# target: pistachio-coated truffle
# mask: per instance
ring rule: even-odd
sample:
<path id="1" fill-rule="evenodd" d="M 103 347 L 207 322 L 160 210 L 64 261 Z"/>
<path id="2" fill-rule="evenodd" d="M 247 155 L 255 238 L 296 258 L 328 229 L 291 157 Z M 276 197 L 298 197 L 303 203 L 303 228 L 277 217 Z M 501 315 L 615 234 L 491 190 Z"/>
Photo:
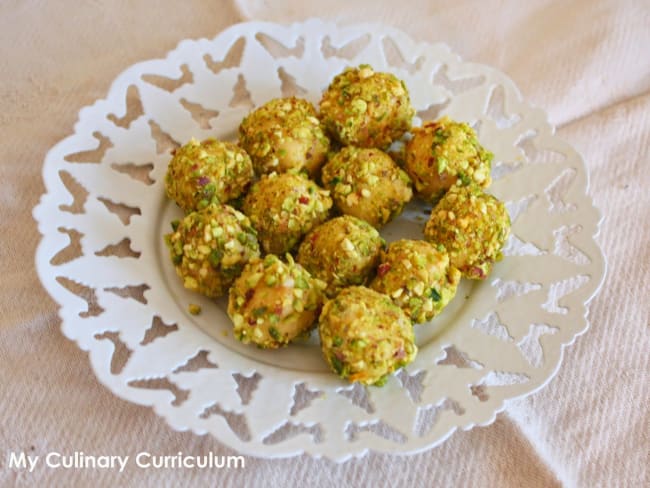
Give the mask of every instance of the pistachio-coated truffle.
<path id="1" fill-rule="evenodd" d="M 482 147 L 474 130 L 467 123 L 455 122 L 446 117 L 434 122 L 425 122 L 422 127 L 412 129 L 413 137 L 406 143 L 404 168 L 413 181 L 417 195 L 428 201 L 436 201 L 453 185 L 463 186 L 474 184 L 485 189 L 491 184 L 491 162 L 494 155 Z"/>
<path id="2" fill-rule="evenodd" d="M 210 204 L 204 209 L 190 213 L 181 220 L 172 224 L 175 230 L 164 237 L 177 273 L 183 281 L 184 287 L 210 297 L 217 297 L 225 294 L 235 279 L 249 260 L 260 255 L 255 231 L 247 217 L 228 205 Z"/>
<path id="3" fill-rule="evenodd" d="M 334 372 L 342 378 L 368 385 L 382 385 L 389 374 L 411 362 L 417 353 L 411 321 L 387 296 L 365 287 L 354 286 L 343 289 L 336 297 L 325 304 L 319 319 L 319 329 L 322 351 L 326 360 Z"/>
<path id="4" fill-rule="evenodd" d="M 366 147 L 386 148 L 410 129 L 415 111 L 411 105 L 407 88 L 403 82 L 390 73 L 376 72 L 368 65 L 361 65 L 357 68 L 348 68 L 334 78 L 324 93 L 320 102 L 320 115 L 324 125 L 329 133 L 342 144 Z"/>
<path id="5" fill-rule="evenodd" d="M 229 142 L 222 142 L 211 138 L 200 142 L 195 139 L 175 150 L 173 157 L 169 164 L 165 179 L 165 187 L 167 196 L 178 204 L 186 213 L 195 210 L 199 210 L 211 203 L 226 203 L 238 197 L 245 192 L 253 177 L 253 167 L 250 159 L 244 150 Z"/>
<path id="6" fill-rule="evenodd" d="M 472 279 L 484 279 L 490 273 L 493 263 L 502 259 L 501 250 L 509 234 L 510 228 L 510 218 L 504 204 L 495 197 L 484 192 L 475 185 L 463 187 L 454 186 L 438 203 L 433 209 L 424 230 L 425 239 L 448 252 L 451 265 L 459 269 L 464 277 Z"/>
<path id="7" fill-rule="evenodd" d="M 309 101 L 294 97 L 273 99 L 252 112 L 244 119 L 239 128 L 239 139 L 241 145 L 251 157 L 255 171 L 260 175 L 274 172 L 281 173 L 289 171 L 304 171 L 311 177 L 315 177 L 326 159 L 330 144 L 329 139 L 322 128 L 315 109 Z"/>
<path id="8" fill-rule="evenodd" d="M 325 222 L 311 231 L 305 238 L 301 244 L 297 255 L 297 261 L 305 267 L 311 274 L 327 283 L 326 295 L 333 297 L 344 287 L 364 284 L 379 262 L 379 253 L 384 245 L 384 241 L 375 228 L 365 221 L 349 215 L 344 215 Z"/>
<path id="9" fill-rule="evenodd" d="M 449 257 L 446 252 L 440 251 L 427 241 L 402 239 L 391 243 L 386 250 L 381 252 L 381 257 L 376 276 L 370 285 L 372 289 L 390 296 L 394 303 L 399 306 L 414 323 L 420 323 L 429 321 L 443 309 L 455 295 L 458 284 L 461 276 L 460 272 L 449 264 Z"/>
<path id="10" fill-rule="evenodd" d="M 244 343 L 252 343 L 263 348 L 277 348 L 285 345 L 295 338 L 308 331 L 314 326 L 322 305 L 324 283 L 314 278 L 303 267 L 292 261 L 290 254 L 286 263 L 276 256 L 269 253 L 264 259 L 255 259 L 249 262 L 230 290 L 228 308 L 228 313 L 234 324 L 234 336 Z"/>
<path id="11" fill-rule="evenodd" d="M 252 186 L 243 203 L 243 211 L 250 219 L 257 232 L 260 243 L 265 252 L 281 255 L 293 249 L 307 232 L 327 219 L 332 203 L 329 193 L 317 186 L 314 182 L 299 174 L 286 173 L 280 174 L 273 173 L 264 176 Z"/>
<path id="12" fill-rule="evenodd" d="M 368 222 L 378 229 L 401 213 L 412 197 L 411 183 L 407 174 L 395 164 L 388 154 L 378 149 L 347 146 L 333 156 L 323 168 L 322 179 L 324 186 L 330 190 L 336 206 L 342 213 L 355 216 Z"/>

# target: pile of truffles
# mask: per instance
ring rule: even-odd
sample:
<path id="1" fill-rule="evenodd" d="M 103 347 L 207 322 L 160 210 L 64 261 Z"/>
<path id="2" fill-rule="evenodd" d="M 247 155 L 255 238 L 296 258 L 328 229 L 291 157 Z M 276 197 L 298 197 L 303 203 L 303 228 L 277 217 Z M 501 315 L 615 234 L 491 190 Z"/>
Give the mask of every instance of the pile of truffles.
<path id="1" fill-rule="evenodd" d="M 243 343 L 274 350 L 310 333 L 317 324 L 324 358 L 336 375 L 356 383 L 382 385 L 391 373 L 414 360 L 417 353 L 413 325 L 431 321 L 454 297 L 461 278 L 483 279 L 488 276 L 508 236 L 511 222 L 503 203 L 484 191 L 490 184 L 492 154 L 482 147 L 470 125 L 444 117 L 412 128 L 413 110 L 405 83 L 389 73 L 376 72 L 367 64 L 338 73 L 324 92 L 318 110 L 308 101 L 294 97 L 273 99 L 246 116 L 239 127 L 239 144 L 208 139 L 201 142 L 193 139 L 173 153 L 165 179 L 166 194 L 185 212 L 185 218 L 172 223 L 173 232 L 165 236 L 173 265 L 186 288 L 213 298 L 226 295 L 234 336 Z M 378 231 L 399 215 L 414 195 L 434 205 L 421 240 L 403 239 L 387 244 Z M 387 151 L 395 141 L 404 142 L 399 165 Z"/>

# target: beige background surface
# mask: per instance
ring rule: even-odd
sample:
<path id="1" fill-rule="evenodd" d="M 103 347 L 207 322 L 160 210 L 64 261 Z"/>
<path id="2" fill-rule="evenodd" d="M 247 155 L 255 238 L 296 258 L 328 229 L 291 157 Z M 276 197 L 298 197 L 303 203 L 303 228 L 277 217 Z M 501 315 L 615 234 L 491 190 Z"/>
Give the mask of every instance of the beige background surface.
<path id="1" fill-rule="evenodd" d="M 650 226 L 650 178 L 647 166 L 650 137 L 650 5 L 647 1 L 510 1 L 401 2 L 289 1 L 126 1 L 4 1 L 0 5 L 0 280 L 0 486 L 108 486 L 114 483 L 126 486 L 276 486 L 299 485 L 330 486 L 648 486 L 650 457 L 650 320 L 649 316 Z M 591 176 L 589 192 L 605 217 L 599 241 L 608 259 L 609 272 L 602 290 L 590 305 L 591 329 L 567 350 L 559 374 L 545 389 L 525 399 L 513 401 L 492 426 L 456 433 L 439 448 L 411 457 L 372 455 L 342 464 L 304 457 L 272 461 L 248 458 L 245 470 L 198 471 L 188 470 L 147 471 L 132 467 L 122 474 L 109 471 L 59 471 L 40 467 L 32 474 L 7 469 L 8 451 L 25 451 L 43 456 L 50 451 L 129 455 L 145 450 L 157 453 L 234 453 L 211 438 L 174 432 L 148 408 L 131 405 L 113 396 L 96 381 L 85 354 L 60 333 L 57 307 L 40 285 L 32 264 L 39 237 L 31 212 L 44 188 L 40 174 L 44 155 L 51 146 L 71 133 L 80 108 L 105 95 L 112 80 L 133 62 L 163 56 L 183 38 L 213 37 L 230 24 L 247 18 L 288 22 L 318 15 L 342 23 L 370 20 L 392 24 L 422 41 L 444 41 L 466 59 L 494 66 L 512 77 L 528 101 L 545 109 L 561 135 L 582 153 Z"/>

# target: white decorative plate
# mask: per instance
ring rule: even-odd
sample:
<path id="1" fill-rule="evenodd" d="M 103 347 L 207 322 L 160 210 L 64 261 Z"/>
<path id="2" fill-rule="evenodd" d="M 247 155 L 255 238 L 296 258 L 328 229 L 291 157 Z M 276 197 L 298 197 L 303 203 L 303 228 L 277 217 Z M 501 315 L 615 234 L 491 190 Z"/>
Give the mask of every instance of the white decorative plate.
<path id="1" fill-rule="evenodd" d="M 211 435 L 242 453 L 266 457 L 292 456 L 304 452 L 341 461 L 368 451 L 414 453 L 439 444 L 455 430 L 491 423 L 507 400 L 532 393 L 548 382 L 560 365 L 563 347 L 586 329 L 586 304 L 601 284 L 606 263 L 595 241 L 600 218 L 587 193 L 587 173 L 578 153 L 555 136 L 542 111 L 526 105 L 511 80 L 493 68 L 461 61 L 446 45 L 418 43 L 393 28 L 368 24 L 344 27 L 312 20 L 288 26 L 253 22 L 233 26 L 211 40 L 184 41 L 164 59 L 146 61 L 130 67 L 115 80 L 107 97 L 81 110 L 74 133 L 50 150 L 43 171 L 47 191 L 33 212 L 43 237 L 36 255 L 37 270 L 46 289 L 59 304 L 63 333 L 87 352 L 98 378 L 116 395 L 141 405 L 150 405 L 176 429 Z M 327 371 L 315 339 L 277 351 L 263 351 L 237 343 L 231 334 L 224 301 L 212 302 L 184 290 L 172 269 L 162 237 L 179 211 L 164 198 L 164 176 L 171 148 L 194 137 L 234 139 L 239 122 L 250 109 L 280 95 L 297 94 L 316 103 L 332 77 L 346 66 L 362 63 L 393 73 L 406 82 L 420 119 L 430 119 L 444 113 L 475 126 L 484 145 L 495 154 L 491 192 L 507 202 L 514 226 L 504 260 L 496 265 L 488 281 L 464 282 L 452 304 L 430 324 L 416 326 L 420 353 L 412 365 L 392 377 L 383 388 L 349 386 Z M 420 238 L 426 210 L 415 205 L 382 232 L 390 240 L 403 235 Z M 204 313 L 195 317 L 186 312 L 189 303 L 200 303 Z"/>

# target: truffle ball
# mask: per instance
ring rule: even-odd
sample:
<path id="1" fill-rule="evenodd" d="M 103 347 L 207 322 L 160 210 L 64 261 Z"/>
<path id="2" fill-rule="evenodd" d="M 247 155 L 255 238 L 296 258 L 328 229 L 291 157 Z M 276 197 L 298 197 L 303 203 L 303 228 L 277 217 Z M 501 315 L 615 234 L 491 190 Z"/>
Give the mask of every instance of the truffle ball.
<path id="1" fill-rule="evenodd" d="M 324 93 L 320 102 L 320 113 L 321 119 L 328 132 L 337 140 L 344 145 L 385 148 L 409 130 L 415 111 L 411 105 L 409 95 L 404 83 L 390 73 L 376 72 L 368 65 L 361 65 L 357 68 L 348 68 L 334 78 Z"/>
<path id="2" fill-rule="evenodd" d="M 322 179 L 324 186 L 330 190 L 336 206 L 342 213 L 352 215 L 364 220 L 378 228 L 384 225 L 402 212 L 404 207 L 412 197 L 411 183 L 407 174 L 396 165 L 389 155 L 378 149 L 359 148 L 348 146 L 333 156 L 323 168 Z"/>
<path id="3" fill-rule="evenodd" d="M 493 196 L 473 185 L 464 187 L 454 186 L 438 203 L 433 209 L 424 230 L 425 239 L 448 252 L 451 265 L 459 269 L 464 277 L 475 279 L 484 279 L 490 273 L 493 263 L 502 259 L 501 250 L 509 234 L 510 228 L 510 219 L 504 204 Z"/>
<path id="4" fill-rule="evenodd" d="M 195 210 L 199 210 L 211 203 L 226 203 L 244 193 L 253 177 L 253 167 L 250 159 L 244 150 L 229 142 L 222 142 L 211 138 L 199 143 L 195 138 L 185 145 L 175 150 L 173 157 L 168 166 L 165 181 L 165 187 L 167 196 L 178 204 L 186 213 Z"/>
<path id="5" fill-rule="evenodd" d="M 344 287 L 364 284 L 379 262 L 379 253 L 385 243 L 376 229 L 367 222 L 352 216 L 344 215 L 333 219 L 322 224 L 314 229 L 305 237 L 298 250 L 297 261 L 307 269 L 311 274 L 327 283 L 326 295 L 333 297 Z"/>
<path id="6" fill-rule="evenodd" d="M 187 215 L 179 222 L 172 223 L 174 231 L 164 237 L 177 273 L 181 278 L 185 287 L 210 297 L 217 297 L 225 294 L 230 286 L 249 260 L 260 255 L 255 231 L 247 217 L 228 205 L 210 204 L 205 208 Z"/>
<path id="7" fill-rule="evenodd" d="M 239 128 L 239 139 L 241 145 L 251 157 L 255 171 L 259 174 L 267 174 L 272 172 L 283 173 L 291 170 L 307 172 L 311 178 L 315 176 L 326 159 L 330 143 L 317 117 L 316 111 L 310 102 L 295 97 L 272 99 L 251 113 L 244 119 Z"/>
<path id="8" fill-rule="evenodd" d="M 228 306 L 228 313 L 234 324 L 234 336 L 244 343 L 252 343 L 264 348 L 276 348 L 288 344 L 291 340 L 313 328 L 322 304 L 324 283 L 314 278 L 287 254 L 288 262 L 284 263 L 277 256 L 269 254 L 263 259 L 255 259 L 249 262 L 230 290 Z"/>
<path id="9" fill-rule="evenodd" d="M 422 127 L 412 129 L 413 137 L 406 143 L 404 168 L 411 178 L 418 196 L 429 201 L 437 201 L 452 185 L 465 186 L 471 183 L 486 189 L 491 183 L 491 162 L 494 155 L 482 147 L 474 130 L 466 123 L 455 122 L 446 117 L 434 122 L 425 122 Z"/>
<path id="10" fill-rule="evenodd" d="M 438 250 L 427 241 L 402 239 L 391 243 L 386 250 L 381 252 L 381 257 L 376 276 L 370 285 L 372 289 L 390 296 L 393 302 L 402 309 L 413 322 L 418 323 L 429 321 L 443 309 L 455 295 L 461 275 L 459 271 L 450 265 L 447 253 Z"/>
<path id="11" fill-rule="evenodd" d="M 342 378 L 368 385 L 373 384 L 379 386 L 385 382 L 387 375 L 411 362 L 415 357 L 417 350 L 414 340 L 413 327 L 408 317 L 387 296 L 365 287 L 354 286 L 342 290 L 336 297 L 325 304 L 319 319 L 319 330 L 322 349 L 325 358 L 333 371 Z"/>
<path id="12" fill-rule="evenodd" d="M 273 173 L 264 176 L 252 186 L 243 203 L 243 211 L 250 219 L 258 234 L 259 240 L 265 252 L 281 255 L 293 249 L 307 232 L 327 219 L 332 202 L 328 192 L 320 188 L 312 181 L 301 175 L 289 173 L 278 174 Z"/>

